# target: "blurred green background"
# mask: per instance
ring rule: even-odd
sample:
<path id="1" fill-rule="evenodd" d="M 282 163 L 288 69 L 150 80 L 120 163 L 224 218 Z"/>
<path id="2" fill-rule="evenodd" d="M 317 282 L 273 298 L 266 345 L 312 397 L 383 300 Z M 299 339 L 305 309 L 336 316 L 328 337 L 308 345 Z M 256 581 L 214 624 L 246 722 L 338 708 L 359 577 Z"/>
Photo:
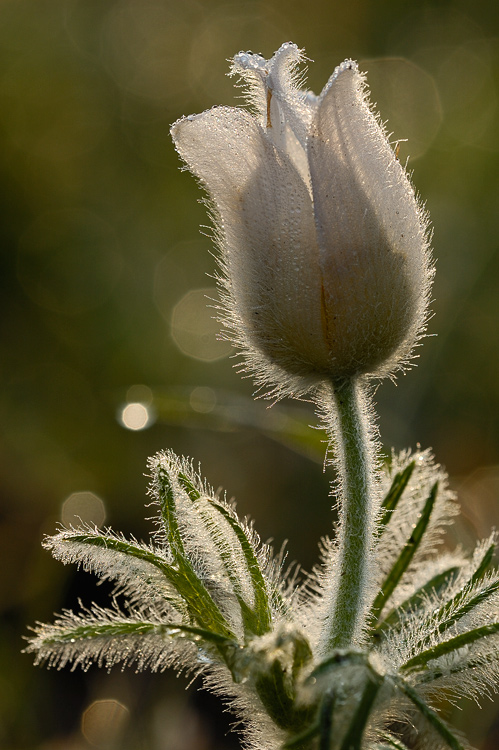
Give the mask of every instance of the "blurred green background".
<path id="1" fill-rule="evenodd" d="M 499 517 L 499 294 L 499 9 L 496 0 L 473 2 L 333 0 L 234 2 L 197 0 L 0 0 L 0 227 L 1 297 L 0 422 L 1 426 L 0 497 L 0 746 L 7 749 L 82 750 L 93 747 L 156 750 L 207 750 L 239 747 L 219 703 L 168 674 L 53 672 L 33 667 L 31 658 L 20 654 L 27 625 L 83 600 L 106 602 L 107 587 L 95 588 L 92 577 L 63 567 L 40 548 L 41 536 L 77 515 L 144 537 L 151 527 L 144 519 L 146 457 L 165 447 L 198 459 L 208 480 L 237 498 L 240 513 L 255 516 L 260 534 L 278 547 L 288 538 L 289 557 L 309 568 L 315 562 L 317 539 L 331 528 L 327 476 L 321 471 L 321 434 L 305 427 L 316 420 L 306 404 L 291 413 L 250 401 L 252 386 L 236 374 L 206 304 L 214 265 L 211 242 L 198 227 L 208 222 L 194 178 L 182 173 L 167 130 L 178 117 L 219 104 L 238 104 L 226 61 L 239 51 L 249 49 L 268 57 L 286 40 L 296 41 L 310 56 L 309 86 L 319 92 L 336 65 L 348 56 L 359 60 L 394 139 L 410 139 L 399 149 L 432 216 L 437 272 L 429 333 L 416 370 L 377 391 L 383 445 L 433 447 L 460 492 L 464 512 L 457 535 L 467 543 L 486 533 Z M 468 703 L 453 718 L 481 750 L 499 747 L 498 706 L 486 702 L 481 715 Z"/>

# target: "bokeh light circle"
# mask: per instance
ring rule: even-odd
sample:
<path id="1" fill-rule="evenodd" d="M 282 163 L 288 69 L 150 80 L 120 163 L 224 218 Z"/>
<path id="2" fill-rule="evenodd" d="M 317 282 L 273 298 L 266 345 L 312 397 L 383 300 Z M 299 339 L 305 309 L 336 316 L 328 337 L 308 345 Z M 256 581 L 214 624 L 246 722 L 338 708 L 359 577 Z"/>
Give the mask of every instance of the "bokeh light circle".
<path id="1" fill-rule="evenodd" d="M 154 420 L 153 414 L 150 408 L 146 404 L 138 402 L 127 403 L 121 410 L 120 415 L 120 420 L 123 426 L 128 429 L 134 431 L 139 431 L 145 429 L 151 425 Z"/>
<path id="2" fill-rule="evenodd" d="M 61 520 L 64 526 L 68 527 L 71 526 L 77 527 L 83 524 L 94 525 L 100 528 L 104 524 L 106 517 L 106 511 L 104 503 L 102 499 L 94 493 L 89 491 L 73 492 L 63 503 L 61 509 Z"/>
<path id="3" fill-rule="evenodd" d="M 206 361 L 215 361 L 227 356 L 231 352 L 232 348 L 228 342 L 217 339 L 221 326 L 215 319 L 216 311 L 209 307 L 210 301 L 217 298 L 217 288 L 203 288 L 190 291 L 182 297 L 173 309 L 171 321 L 171 335 L 178 348 L 185 354 L 195 359 Z"/>
<path id="4" fill-rule="evenodd" d="M 210 413 L 215 408 L 217 401 L 216 393 L 211 387 L 199 386 L 193 389 L 190 395 L 189 402 L 192 409 L 199 413 Z"/>
<path id="5" fill-rule="evenodd" d="M 96 700 L 83 712 L 81 723 L 81 731 L 87 741 L 93 746 L 102 750 L 106 750 L 117 747 L 128 722 L 129 716 L 129 711 L 123 704 L 116 700 L 112 699 L 105 700 Z"/>
<path id="6" fill-rule="evenodd" d="M 359 63 L 361 70 L 367 72 L 367 81 L 376 110 L 382 114 L 383 120 L 387 120 L 387 131 L 392 134 L 391 140 L 403 139 L 408 141 L 400 144 L 400 157 L 403 162 L 409 154 L 411 160 L 423 156 L 431 145 L 439 130 L 443 118 L 441 101 L 434 78 L 422 68 L 411 61 L 403 58 L 382 58 L 363 60 Z"/>

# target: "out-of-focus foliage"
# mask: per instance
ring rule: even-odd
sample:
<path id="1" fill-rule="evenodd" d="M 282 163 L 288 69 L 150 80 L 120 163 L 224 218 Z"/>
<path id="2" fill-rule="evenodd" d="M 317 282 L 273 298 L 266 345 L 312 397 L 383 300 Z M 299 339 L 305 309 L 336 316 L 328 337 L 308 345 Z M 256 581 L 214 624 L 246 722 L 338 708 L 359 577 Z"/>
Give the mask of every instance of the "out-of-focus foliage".
<path id="1" fill-rule="evenodd" d="M 204 299 L 213 295 L 211 242 L 197 227 L 208 222 L 193 179 L 177 171 L 180 164 L 167 134 L 170 122 L 216 104 L 237 104 L 225 60 L 247 48 L 267 56 L 291 38 L 316 59 L 309 83 L 317 92 L 334 66 L 346 57 L 356 58 L 367 72 L 374 100 L 400 145 L 399 159 L 411 158 L 414 180 L 432 216 L 437 264 L 434 316 L 418 367 L 395 387 L 386 383 L 377 394 L 385 445 L 430 445 L 463 490 L 463 536 L 486 535 L 499 514 L 499 334 L 499 12 L 496 2 L 397 2 L 388 0 L 231 2 L 212 0 L 0 0 L 0 285 L 1 386 L 0 601 L 0 745 L 13 750 L 102 747 L 203 749 L 235 747 L 220 723 L 220 710 L 194 692 L 184 693 L 171 675 L 49 673 L 35 668 L 20 652 L 25 621 L 50 618 L 54 610 L 73 605 L 87 579 L 52 562 L 39 546 L 41 535 L 76 516 L 146 535 L 142 520 L 146 457 L 165 447 L 201 460 L 210 482 L 237 496 L 239 513 L 255 516 L 264 539 L 277 529 L 276 547 L 289 538 L 290 557 L 312 566 L 318 537 L 329 529 L 328 479 L 313 462 L 270 437 L 292 415 L 266 412 L 266 403 L 246 404 L 252 388 L 235 374 Z M 467 705 L 459 720 L 479 748 L 497 747 L 493 706 L 486 706 L 481 728 L 470 720 L 474 708 Z M 298 424 L 316 423 L 305 403 Z M 320 444 L 320 433 L 313 433 L 311 443 Z"/>

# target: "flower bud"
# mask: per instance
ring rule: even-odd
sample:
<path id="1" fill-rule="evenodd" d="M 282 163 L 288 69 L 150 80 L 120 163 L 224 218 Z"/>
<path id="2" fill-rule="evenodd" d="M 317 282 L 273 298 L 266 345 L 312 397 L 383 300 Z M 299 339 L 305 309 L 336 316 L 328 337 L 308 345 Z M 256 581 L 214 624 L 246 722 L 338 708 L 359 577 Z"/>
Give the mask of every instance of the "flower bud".
<path id="1" fill-rule="evenodd" d="M 179 153 L 209 193 L 221 255 L 224 321 L 235 344 L 242 348 L 249 371 L 276 395 L 303 392 L 320 381 L 364 375 L 384 376 L 405 365 L 424 326 L 432 270 L 429 258 L 427 221 L 406 173 L 393 152 L 381 123 L 370 109 L 363 77 L 352 60 L 338 66 L 319 97 L 297 86 L 297 67 L 304 57 L 296 45 L 286 43 L 268 61 L 256 54 L 240 53 L 234 58 L 232 72 L 246 80 L 255 115 L 241 108 L 215 107 L 201 114 L 182 118 L 171 129 Z"/>

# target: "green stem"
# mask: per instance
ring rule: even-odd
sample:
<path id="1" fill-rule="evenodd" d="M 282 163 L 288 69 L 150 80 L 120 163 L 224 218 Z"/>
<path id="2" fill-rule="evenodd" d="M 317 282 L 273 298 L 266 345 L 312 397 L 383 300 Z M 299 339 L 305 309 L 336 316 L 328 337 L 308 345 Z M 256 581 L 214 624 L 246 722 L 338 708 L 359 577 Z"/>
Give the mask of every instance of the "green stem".
<path id="1" fill-rule="evenodd" d="M 365 612 L 365 594 L 373 535 L 373 518 L 374 476 L 373 445 L 367 420 L 369 408 L 365 401 L 366 397 L 361 384 L 354 378 L 333 383 L 333 395 L 336 408 L 335 437 L 335 455 L 341 483 L 339 569 L 339 583 L 333 597 L 329 620 L 328 650 L 336 648 L 349 648 L 360 633 Z"/>

